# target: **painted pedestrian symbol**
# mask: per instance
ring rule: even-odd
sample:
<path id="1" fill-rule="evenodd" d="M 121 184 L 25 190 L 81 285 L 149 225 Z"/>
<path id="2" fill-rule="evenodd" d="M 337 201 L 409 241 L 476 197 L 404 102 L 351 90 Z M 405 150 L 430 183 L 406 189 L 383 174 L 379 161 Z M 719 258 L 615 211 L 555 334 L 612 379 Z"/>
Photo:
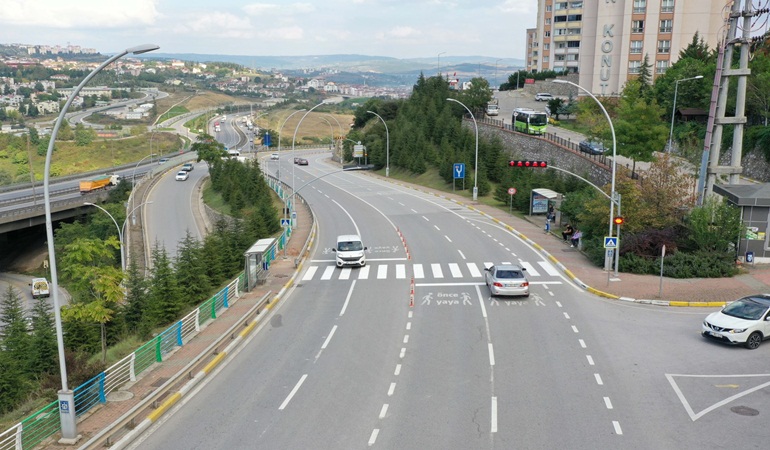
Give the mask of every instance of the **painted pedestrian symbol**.
<path id="1" fill-rule="evenodd" d="M 422 297 L 422 300 L 421 305 L 430 305 L 433 295 L 432 293 L 429 293 Z"/>
<path id="2" fill-rule="evenodd" d="M 464 292 L 460 295 L 462 296 L 463 304 L 464 305 L 472 305 L 471 298 L 471 297 L 468 293 Z"/>

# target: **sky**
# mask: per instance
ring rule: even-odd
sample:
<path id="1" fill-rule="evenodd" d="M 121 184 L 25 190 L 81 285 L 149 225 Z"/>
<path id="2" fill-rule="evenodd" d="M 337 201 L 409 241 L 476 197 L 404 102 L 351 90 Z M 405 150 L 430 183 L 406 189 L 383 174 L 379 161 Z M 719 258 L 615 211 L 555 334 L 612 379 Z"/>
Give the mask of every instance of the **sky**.
<path id="1" fill-rule="evenodd" d="M 157 52 L 267 56 L 291 56 L 349 54 L 411 58 L 462 56 L 485 56 L 497 58 L 524 58 L 526 28 L 535 27 L 537 0 L 274 0 L 262 2 L 242 0 L 3 0 L 0 9 L 0 44 L 78 45 L 108 54 L 141 44 L 152 43 L 162 47 Z"/>

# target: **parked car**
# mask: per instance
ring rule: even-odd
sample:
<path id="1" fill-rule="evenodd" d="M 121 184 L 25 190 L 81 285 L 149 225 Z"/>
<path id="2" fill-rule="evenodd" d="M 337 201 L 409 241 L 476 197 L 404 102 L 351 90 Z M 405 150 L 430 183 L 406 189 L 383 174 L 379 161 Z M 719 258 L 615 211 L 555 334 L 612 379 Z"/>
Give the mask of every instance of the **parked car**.
<path id="1" fill-rule="evenodd" d="M 548 101 L 554 98 L 552 94 L 548 93 L 537 93 L 535 97 L 535 101 Z"/>
<path id="2" fill-rule="evenodd" d="M 187 172 L 193 171 L 194 167 L 193 163 L 186 163 L 182 166 L 181 170 Z"/>
<path id="3" fill-rule="evenodd" d="M 297 164 L 299 165 L 303 165 L 307 166 L 309 164 L 307 159 L 303 158 L 299 158 Z"/>
<path id="4" fill-rule="evenodd" d="M 186 181 L 189 177 L 189 173 L 186 171 L 183 170 L 176 173 L 175 179 L 178 181 Z"/>
<path id="5" fill-rule="evenodd" d="M 720 311 L 709 314 L 703 322 L 701 333 L 704 337 L 735 345 L 743 345 L 749 349 L 755 349 L 759 347 L 762 341 L 770 337 L 770 294 L 757 294 L 741 298 L 728 304 Z"/>
<path id="6" fill-rule="evenodd" d="M 485 269 L 485 281 L 489 289 L 492 296 L 529 296 L 529 283 L 524 273 L 525 269 L 517 265 L 504 265 L 494 266 L 494 265 Z"/>
<path id="7" fill-rule="evenodd" d="M 588 140 L 584 140 L 579 143 L 579 150 L 583 152 L 595 155 L 599 155 L 604 154 L 606 150 L 601 142 L 592 141 Z"/>

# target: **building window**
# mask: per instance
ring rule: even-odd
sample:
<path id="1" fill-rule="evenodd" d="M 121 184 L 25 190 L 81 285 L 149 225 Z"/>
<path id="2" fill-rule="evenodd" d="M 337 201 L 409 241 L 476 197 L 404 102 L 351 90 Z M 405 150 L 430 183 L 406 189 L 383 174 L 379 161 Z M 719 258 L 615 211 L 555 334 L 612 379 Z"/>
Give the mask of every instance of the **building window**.
<path id="1" fill-rule="evenodd" d="M 570 3 L 570 8 L 577 9 L 579 9 L 583 7 L 583 1 L 573 1 L 571 2 Z"/>
<path id="2" fill-rule="evenodd" d="M 570 16 L 569 14 L 567 20 L 570 21 L 582 21 L 582 14 L 571 14 Z"/>
<path id="3" fill-rule="evenodd" d="M 640 54 L 642 53 L 643 45 L 643 41 L 638 40 L 636 41 L 631 41 L 630 44 L 630 53 L 633 54 Z"/>
<path id="4" fill-rule="evenodd" d="M 664 13 L 669 12 L 673 12 L 674 10 L 674 0 L 662 0 L 661 3 L 661 12 Z"/>
<path id="5" fill-rule="evenodd" d="M 534 56 L 538 56 L 538 51 L 536 50 L 532 52 L 533 57 Z"/>
<path id="6" fill-rule="evenodd" d="M 632 21 L 632 33 L 643 33 L 644 31 L 644 20 L 636 20 Z"/>
<path id="7" fill-rule="evenodd" d="M 562 23 L 567 21 L 567 16 L 565 15 L 561 15 L 559 16 L 555 16 L 554 19 L 554 23 Z"/>
<path id="8" fill-rule="evenodd" d="M 546 43 L 545 45 L 544 43 L 543 49 L 545 50 L 549 50 L 550 48 L 550 44 Z"/>
<path id="9" fill-rule="evenodd" d="M 548 56 L 544 56 L 543 59 L 543 63 L 547 63 L 549 62 L 549 58 Z"/>
<path id="10" fill-rule="evenodd" d="M 568 7 L 568 2 L 558 2 L 554 4 L 554 9 L 557 10 L 567 9 Z"/>
<path id="11" fill-rule="evenodd" d="M 661 74 L 665 73 L 669 65 L 669 61 L 665 60 L 660 60 L 656 61 L 656 74 Z"/>
<path id="12" fill-rule="evenodd" d="M 562 49 L 566 47 L 566 43 L 564 42 L 557 42 L 556 44 L 556 48 L 558 49 Z"/>
<path id="13" fill-rule="evenodd" d="M 546 12 L 550 12 L 552 11 L 552 7 L 551 5 L 547 5 L 546 8 Z"/>
<path id="14" fill-rule="evenodd" d="M 579 48 L 580 46 L 580 41 L 568 41 L 567 43 L 567 47 L 570 48 Z"/>
<path id="15" fill-rule="evenodd" d="M 567 54 L 566 57 L 567 61 L 578 61 L 579 59 L 579 55 L 577 54 Z"/>
<path id="16" fill-rule="evenodd" d="M 671 33 L 672 31 L 672 22 L 674 22 L 670 19 L 664 19 L 660 21 L 660 32 L 663 33 Z"/>
<path id="17" fill-rule="evenodd" d="M 633 13 L 645 13 L 646 11 L 646 0 L 634 0 L 633 5 Z"/>
<path id="18" fill-rule="evenodd" d="M 551 23 L 551 18 L 546 18 L 545 20 L 545 24 L 548 25 L 552 24 Z"/>
<path id="19" fill-rule="evenodd" d="M 662 41 L 658 41 L 658 53 L 670 53 L 670 44 L 671 44 L 670 40 L 660 40 Z"/>
<path id="20" fill-rule="evenodd" d="M 551 37 L 551 32 L 549 31 L 545 31 L 544 33 L 544 37 Z"/>
<path id="21" fill-rule="evenodd" d="M 581 28 L 569 28 L 569 30 L 568 34 L 571 35 L 580 35 L 581 33 Z"/>
<path id="22" fill-rule="evenodd" d="M 555 61 L 560 61 L 558 62 L 565 61 L 565 56 L 563 55 L 555 55 Z"/>
<path id="23" fill-rule="evenodd" d="M 641 65 L 641 61 L 629 61 L 628 73 L 631 74 L 638 74 L 640 71 Z"/>
<path id="24" fill-rule="evenodd" d="M 554 30 L 554 35 L 557 36 L 563 36 L 568 34 L 568 30 L 565 28 L 558 28 Z"/>

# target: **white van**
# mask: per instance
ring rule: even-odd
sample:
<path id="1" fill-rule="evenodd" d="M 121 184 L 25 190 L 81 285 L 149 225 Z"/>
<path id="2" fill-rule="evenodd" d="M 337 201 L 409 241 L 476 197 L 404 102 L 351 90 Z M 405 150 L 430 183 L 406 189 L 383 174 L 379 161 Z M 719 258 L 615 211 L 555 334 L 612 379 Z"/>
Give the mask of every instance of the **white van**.
<path id="1" fill-rule="evenodd" d="M 33 278 L 31 284 L 31 293 L 33 298 L 46 297 L 50 296 L 49 284 L 46 278 Z"/>
<path id="2" fill-rule="evenodd" d="M 336 242 L 336 246 L 331 250 L 336 253 L 336 263 L 337 267 L 351 266 L 362 267 L 366 264 L 365 252 L 368 248 L 362 245 L 362 241 L 359 235 L 338 235 Z"/>

